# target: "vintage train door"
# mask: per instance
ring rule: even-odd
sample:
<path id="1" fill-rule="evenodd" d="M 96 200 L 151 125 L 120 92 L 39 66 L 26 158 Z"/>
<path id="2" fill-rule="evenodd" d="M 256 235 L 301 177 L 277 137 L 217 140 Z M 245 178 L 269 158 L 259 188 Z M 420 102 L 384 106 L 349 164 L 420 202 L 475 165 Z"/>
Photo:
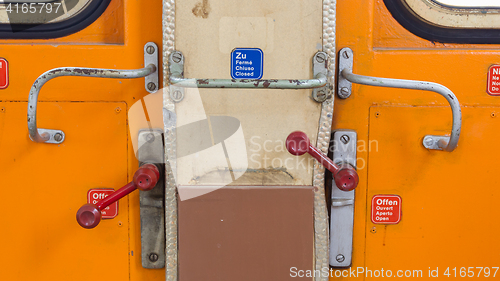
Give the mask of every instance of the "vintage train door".
<path id="1" fill-rule="evenodd" d="M 164 269 L 144 269 L 141 264 L 139 208 L 139 194 L 133 194 L 118 205 L 118 215 L 112 219 L 103 220 L 97 229 L 89 230 L 80 227 L 74 217 L 80 206 L 87 202 L 87 194 L 90 189 L 112 188 L 116 190 L 131 180 L 138 163 L 136 159 L 129 131 L 128 114 L 130 108 L 148 94 L 143 79 L 114 79 L 81 77 L 57 78 L 47 83 L 39 92 L 37 120 L 39 128 L 56 129 L 64 132 L 64 136 L 52 135 L 50 140 L 61 143 L 36 142 L 30 139 L 26 116 L 31 87 L 38 77 L 48 70 L 60 67 L 119 69 L 139 69 L 145 67 L 145 44 L 152 41 L 161 47 L 161 1 L 95 0 L 67 1 L 10 1 L 0 4 L 0 55 L 2 59 L 2 79 L 8 74 L 8 85 L 2 80 L 0 110 L 0 145 L 1 149 L 0 174 L 2 178 L 3 197 L 0 209 L 3 213 L 1 237 L 3 253 L 0 258 L 0 280 L 88 280 L 94 278 L 113 280 L 164 280 Z M 81 74 L 91 73 L 81 68 Z"/>
<path id="2" fill-rule="evenodd" d="M 306 133 L 314 146 L 327 153 L 334 100 L 327 85 L 328 71 L 333 64 L 334 50 L 334 38 L 331 25 L 323 26 L 323 18 L 334 18 L 334 6 L 325 5 L 320 1 L 267 1 L 189 0 L 185 1 L 164 1 L 164 62 L 168 61 L 164 81 L 171 84 L 164 92 L 165 140 L 169 177 L 166 184 L 167 266 L 167 280 L 174 280 L 288 280 L 293 279 L 291 268 L 299 269 L 308 281 L 313 276 L 305 276 L 303 272 L 328 266 L 327 246 L 328 240 L 328 224 L 323 185 L 324 169 L 311 157 L 297 157 L 290 154 L 285 147 L 285 141 L 290 133 L 299 130 Z"/>
<path id="3" fill-rule="evenodd" d="M 348 69 L 340 74 L 333 125 L 334 130 L 339 128 L 356 130 L 358 136 L 357 163 L 360 180 L 355 199 L 352 263 L 349 268 L 359 271 L 357 277 L 351 275 L 345 279 L 365 278 L 370 280 L 385 275 L 413 277 L 492 277 L 498 269 L 500 244 L 495 237 L 499 230 L 498 219 L 500 211 L 496 203 L 500 198 L 497 158 L 500 152 L 495 140 L 499 137 L 498 128 L 499 101 L 497 96 L 498 70 L 494 65 L 499 64 L 497 8 L 491 7 L 451 7 L 461 1 L 391 0 L 353 1 L 342 0 L 337 2 L 337 48 L 339 59 L 339 70 Z M 435 85 L 354 76 L 349 73 L 368 76 L 426 81 L 442 84 L 451 90 L 451 94 Z M 446 141 L 457 136 L 456 129 L 462 127 L 457 148 L 446 147 Z M 448 136 L 439 148 L 438 139 L 427 135 Z M 462 122 L 458 127 L 459 118 L 457 100 L 461 106 Z M 340 262 L 333 257 L 329 262 L 336 268 Z M 338 268 L 334 275 L 340 276 L 345 268 Z M 481 3 L 473 3 L 465 5 L 488 5 Z M 441 91 L 443 97 L 432 91 Z M 351 61 L 352 66 L 342 64 Z M 332 236 L 336 228 L 332 225 Z"/>

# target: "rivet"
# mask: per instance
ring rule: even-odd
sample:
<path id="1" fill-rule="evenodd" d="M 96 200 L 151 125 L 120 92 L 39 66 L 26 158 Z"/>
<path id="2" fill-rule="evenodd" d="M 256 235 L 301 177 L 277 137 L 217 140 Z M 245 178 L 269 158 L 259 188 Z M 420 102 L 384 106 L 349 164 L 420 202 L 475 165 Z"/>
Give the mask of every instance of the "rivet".
<path id="1" fill-rule="evenodd" d="M 175 63 L 179 63 L 182 59 L 182 53 L 176 51 L 176 53 L 175 51 L 172 55 L 172 59 Z"/>
<path id="2" fill-rule="evenodd" d="M 155 139 L 155 137 L 153 133 L 150 133 L 146 135 L 146 141 L 149 143 L 153 142 Z"/>
<path id="3" fill-rule="evenodd" d="M 327 93 L 323 90 L 319 90 L 317 91 L 313 91 L 313 92 L 312 96 L 315 101 L 321 103 L 328 99 L 328 97 Z"/>
<path id="4" fill-rule="evenodd" d="M 349 97 L 350 95 L 350 90 L 346 87 L 342 87 L 339 92 L 339 97 L 344 99 Z"/>
<path id="5" fill-rule="evenodd" d="M 149 82 L 147 86 L 147 87 L 149 91 L 153 91 L 156 90 L 156 84 L 153 82 Z"/>
<path id="6" fill-rule="evenodd" d="M 432 146 L 433 144 L 434 146 L 434 140 L 433 138 L 428 136 L 428 138 L 427 136 L 424 140 L 424 144 L 428 147 Z"/>
<path id="7" fill-rule="evenodd" d="M 322 63 L 325 62 L 326 58 L 326 54 L 322 52 L 319 52 L 316 56 L 316 60 L 318 63 Z"/>
<path id="8" fill-rule="evenodd" d="M 63 137 L 64 136 L 60 133 L 56 133 L 54 136 L 54 140 L 58 142 L 62 141 Z"/>
<path id="9" fill-rule="evenodd" d="M 159 256 L 157 256 L 159 255 L 155 253 L 151 253 L 149 256 L 149 260 L 152 262 L 154 262 L 158 261 Z"/>
<path id="10" fill-rule="evenodd" d="M 340 139 L 342 142 L 342 143 L 346 144 L 349 143 L 350 139 L 351 138 L 347 135 L 342 135 Z"/>
<path id="11" fill-rule="evenodd" d="M 155 47 L 153 46 L 149 46 L 146 48 L 146 52 L 149 54 L 153 54 L 155 51 Z"/>
<path id="12" fill-rule="evenodd" d="M 170 96 L 173 101 L 177 103 L 183 100 L 184 96 L 184 92 L 179 90 L 176 90 L 171 92 Z"/>

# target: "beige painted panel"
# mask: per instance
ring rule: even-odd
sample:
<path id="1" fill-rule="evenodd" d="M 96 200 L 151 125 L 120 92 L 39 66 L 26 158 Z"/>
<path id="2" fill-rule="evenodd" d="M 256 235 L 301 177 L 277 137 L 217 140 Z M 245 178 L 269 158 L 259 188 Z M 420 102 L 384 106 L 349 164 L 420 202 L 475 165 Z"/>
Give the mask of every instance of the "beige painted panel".
<path id="1" fill-rule="evenodd" d="M 220 143 L 208 149 L 178 158 L 177 167 L 177 184 L 182 185 L 312 185 L 313 160 L 310 156 L 293 157 L 285 150 L 284 141 L 289 133 L 296 130 L 302 130 L 310 136 L 312 143 L 316 142 L 321 105 L 311 100 L 311 90 L 205 89 L 192 89 L 187 91 L 185 99 L 176 105 L 178 127 L 217 116 L 231 116 L 240 120 L 240 125 L 233 135 L 224 142 L 225 148 Z M 264 79 L 308 79 L 312 77 L 312 57 L 322 47 L 322 2 L 318 0 L 312 1 L 285 0 L 279 1 L 256 0 L 252 1 L 204 0 L 188 0 L 176 2 L 176 38 L 175 47 L 185 55 L 185 78 L 230 78 L 230 51 L 237 47 L 260 48 L 264 51 Z M 199 131 L 179 133 L 177 145 L 180 152 L 190 143 L 186 140 L 199 138 Z"/>

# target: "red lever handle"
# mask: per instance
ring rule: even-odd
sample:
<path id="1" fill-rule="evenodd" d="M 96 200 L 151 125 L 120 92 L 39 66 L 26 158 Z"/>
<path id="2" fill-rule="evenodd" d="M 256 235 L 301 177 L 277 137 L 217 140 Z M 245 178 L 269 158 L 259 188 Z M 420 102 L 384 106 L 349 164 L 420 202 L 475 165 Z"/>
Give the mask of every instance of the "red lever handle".
<path id="1" fill-rule="evenodd" d="M 77 222 L 83 227 L 89 229 L 96 227 L 99 223 L 101 219 L 101 210 L 122 198 L 137 189 L 144 191 L 149 191 L 155 187 L 159 179 L 160 174 L 158 168 L 153 164 L 144 164 L 136 171 L 132 181 L 95 204 L 85 204 L 79 209 L 76 215 Z"/>
<path id="2" fill-rule="evenodd" d="M 334 162 L 315 147 L 311 145 L 308 136 L 304 132 L 298 131 L 294 131 L 286 138 L 286 149 L 292 154 L 298 156 L 308 153 L 322 164 L 327 169 L 332 172 L 336 184 L 338 188 L 344 191 L 349 191 L 355 189 L 359 181 L 358 174 L 352 166 L 348 164 L 344 164 L 340 167 L 334 163 Z"/>

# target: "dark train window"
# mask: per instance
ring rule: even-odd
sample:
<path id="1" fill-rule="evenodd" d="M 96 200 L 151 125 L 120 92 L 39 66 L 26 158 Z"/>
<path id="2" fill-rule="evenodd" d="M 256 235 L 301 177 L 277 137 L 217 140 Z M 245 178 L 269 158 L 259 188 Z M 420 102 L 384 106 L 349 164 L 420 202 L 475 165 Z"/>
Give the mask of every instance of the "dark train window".
<path id="1" fill-rule="evenodd" d="M 418 36 L 431 41 L 446 43 L 500 44 L 500 4 L 498 0 L 387 0 L 383 0 L 386 6 L 393 16 L 400 24 L 411 32 Z"/>
<path id="2" fill-rule="evenodd" d="M 44 39 L 62 37 L 79 31 L 86 27 L 96 20 L 105 10 L 111 0 L 40 0 L 8 1 L 0 4 L 0 39 Z"/>

